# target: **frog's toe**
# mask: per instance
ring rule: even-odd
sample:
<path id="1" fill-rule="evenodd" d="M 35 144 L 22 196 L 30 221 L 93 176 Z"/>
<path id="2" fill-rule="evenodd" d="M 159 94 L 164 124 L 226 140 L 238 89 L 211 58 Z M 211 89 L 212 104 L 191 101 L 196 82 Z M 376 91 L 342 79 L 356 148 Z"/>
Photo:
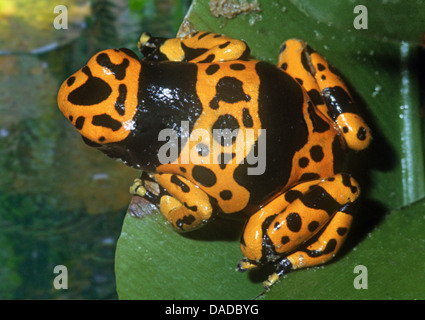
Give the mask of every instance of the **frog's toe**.
<path id="1" fill-rule="evenodd" d="M 137 178 L 136 178 L 133 183 L 130 187 L 129 192 L 133 195 L 137 195 L 142 197 L 146 194 L 146 190 L 144 186 L 143 187 L 143 182 L 141 179 Z"/>
<path id="2" fill-rule="evenodd" d="M 271 274 L 266 281 L 263 282 L 263 287 L 267 289 L 269 288 L 278 281 L 281 277 L 289 272 L 293 269 L 293 266 L 289 259 L 285 257 L 278 261 L 275 265 L 276 268 L 274 273 Z"/>

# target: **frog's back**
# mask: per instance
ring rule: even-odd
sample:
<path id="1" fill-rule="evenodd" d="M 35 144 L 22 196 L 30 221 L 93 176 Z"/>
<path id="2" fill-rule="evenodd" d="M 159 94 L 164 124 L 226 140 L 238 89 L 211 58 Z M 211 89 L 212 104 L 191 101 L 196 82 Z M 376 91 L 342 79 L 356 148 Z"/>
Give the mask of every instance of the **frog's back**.
<path id="1" fill-rule="evenodd" d="M 248 210 L 254 209 L 297 181 L 318 178 L 318 172 L 322 172 L 325 176 L 332 173 L 334 168 L 324 159 L 322 165 L 318 164 L 315 173 L 309 172 L 307 168 L 300 168 L 298 159 L 305 158 L 310 152 L 310 145 L 317 139 L 322 141 L 324 150 L 340 150 L 341 146 L 339 138 L 328 120 L 319 112 L 311 101 L 307 93 L 295 79 L 277 67 L 268 63 L 259 61 L 240 62 L 246 69 L 252 68 L 249 75 L 239 78 L 242 84 L 237 95 L 243 98 L 245 93 L 255 99 L 241 102 L 240 108 L 234 108 L 232 113 L 249 114 L 249 118 L 256 119 L 259 123 L 250 127 L 245 124 L 255 124 L 255 120 L 251 121 L 244 119 L 238 122 L 241 128 L 246 129 L 253 127 L 263 130 L 263 137 L 257 140 L 253 146 L 247 146 L 245 151 L 257 156 L 257 161 L 253 164 L 250 155 L 236 167 L 233 176 L 234 180 L 249 191 L 250 195 Z"/>
<path id="2" fill-rule="evenodd" d="M 158 167 L 160 172 L 170 172 L 182 175 L 186 178 L 199 184 L 209 195 L 218 200 L 218 204 L 223 212 L 248 211 L 254 210 L 299 179 L 305 172 L 298 167 L 298 159 L 303 157 L 305 152 L 309 152 L 310 137 L 314 131 L 328 132 L 332 139 L 335 134 L 325 117 L 320 116 L 302 86 L 287 73 L 268 63 L 250 60 L 215 63 L 196 64 L 197 72 L 196 93 L 202 107 L 202 111 L 191 129 L 191 138 L 189 142 L 180 151 L 180 156 L 173 164 Z M 185 162 L 183 158 L 189 154 L 190 150 L 198 150 L 200 155 L 196 162 L 203 165 L 185 164 L 183 173 L 181 164 Z M 241 132 L 227 140 L 217 138 L 216 130 L 220 131 Z M 204 130 L 211 139 L 207 141 L 199 139 L 199 134 L 192 131 L 198 129 Z M 229 189 L 239 197 L 220 199 L 223 193 L 229 194 Z M 203 181 L 205 176 L 215 183 Z M 310 174 L 313 179 L 313 174 L 307 173 L 304 178 L 308 179 Z M 203 174 L 192 174 L 201 170 Z M 222 149 L 219 153 L 211 151 Z M 221 190 L 224 185 L 227 189 Z"/>

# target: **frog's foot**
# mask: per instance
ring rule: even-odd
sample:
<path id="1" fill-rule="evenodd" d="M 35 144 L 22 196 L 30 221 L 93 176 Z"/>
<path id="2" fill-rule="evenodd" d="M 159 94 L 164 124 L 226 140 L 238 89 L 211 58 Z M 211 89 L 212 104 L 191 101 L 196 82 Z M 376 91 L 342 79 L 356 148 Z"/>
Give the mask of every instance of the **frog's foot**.
<path id="1" fill-rule="evenodd" d="M 255 263 L 250 261 L 246 258 L 244 258 L 240 260 L 237 266 L 237 270 L 241 272 L 244 272 L 248 270 L 253 269 L 258 267 L 258 264 Z"/>
<path id="2" fill-rule="evenodd" d="M 144 197 L 146 193 L 146 189 L 143 185 L 143 181 L 140 178 L 136 178 L 133 182 L 129 189 L 130 194 L 139 196 Z"/>
<path id="3" fill-rule="evenodd" d="M 154 175 L 146 172 L 142 172 L 141 177 L 134 180 L 133 184 L 130 187 L 130 194 L 142 197 L 149 201 L 151 203 L 159 208 L 159 205 L 161 197 L 168 194 L 166 190 L 155 180 Z"/>
<path id="4" fill-rule="evenodd" d="M 161 186 L 167 190 L 167 194 L 160 197 L 159 205 L 160 211 L 174 229 L 179 232 L 191 231 L 200 227 L 209 221 L 214 216 L 216 212 L 211 202 L 209 197 L 206 193 L 183 176 L 179 176 L 172 174 L 162 173 L 164 174 L 155 174 L 155 179 Z"/>
<path id="5" fill-rule="evenodd" d="M 280 259 L 275 263 L 274 262 L 275 269 L 274 273 L 270 274 L 267 279 L 263 283 L 264 288 L 268 288 L 278 281 L 280 277 L 292 270 L 293 266 L 291 262 L 285 257 Z M 245 257 L 240 260 L 237 266 L 237 270 L 241 272 L 245 272 L 252 269 L 259 267 L 260 263 L 253 262 Z"/>

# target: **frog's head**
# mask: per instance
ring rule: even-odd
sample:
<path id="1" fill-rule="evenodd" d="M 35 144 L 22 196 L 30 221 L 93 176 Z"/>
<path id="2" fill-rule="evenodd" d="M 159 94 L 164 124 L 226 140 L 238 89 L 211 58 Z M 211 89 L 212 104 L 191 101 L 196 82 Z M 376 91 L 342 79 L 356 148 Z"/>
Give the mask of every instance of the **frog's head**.
<path id="1" fill-rule="evenodd" d="M 138 79 L 141 68 L 140 60 L 130 49 L 109 49 L 98 53 L 90 59 L 87 65 L 65 80 L 59 91 L 58 98 L 58 106 L 62 112 L 78 130 L 85 140 L 98 144 L 106 144 L 124 140 L 133 129 L 134 125 L 133 119 L 136 112 L 138 92 Z"/>

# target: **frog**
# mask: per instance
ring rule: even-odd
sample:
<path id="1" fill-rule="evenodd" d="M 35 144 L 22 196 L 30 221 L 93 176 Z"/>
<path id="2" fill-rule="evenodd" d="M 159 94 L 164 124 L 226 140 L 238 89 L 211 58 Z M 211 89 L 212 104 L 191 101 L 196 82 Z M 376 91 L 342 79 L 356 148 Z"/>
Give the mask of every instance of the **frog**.
<path id="1" fill-rule="evenodd" d="M 154 37 L 144 32 L 138 42 L 138 48 L 143 57 L 126 48 L 104 50 L 93 56 L 85 66 L 64 81 L 58 93 L 58 107 L 81 135 L 86 144 L 127 165 L 143 172 L 130 189 L 132 194 L 147 199 L 156 206 L 174 230 L 181 233 L 198 229 L 218 217 L 233 214 L 241 215 L 247 219 L 241 235 L 240 247 L 242 255 L 236 269 L 242 272 L 267 265 L 274 267 L 263 284 L 268 289 L 284 275 L 293 270 L 326 264 L 337 254 L 348 234 L 359 202 L 360 186 L 354 177 L 344 169 L 347 156 L 367 148 L 372 138 L 370 129 L 362 118 L 343 78 L 325 59 L 305 42 L 298 39 L 287 39 L 280 47 L 276 65 L 253 58 L 247 42 L 213 32 L 197 31 L 183 37 L 169 38 Z"/>

